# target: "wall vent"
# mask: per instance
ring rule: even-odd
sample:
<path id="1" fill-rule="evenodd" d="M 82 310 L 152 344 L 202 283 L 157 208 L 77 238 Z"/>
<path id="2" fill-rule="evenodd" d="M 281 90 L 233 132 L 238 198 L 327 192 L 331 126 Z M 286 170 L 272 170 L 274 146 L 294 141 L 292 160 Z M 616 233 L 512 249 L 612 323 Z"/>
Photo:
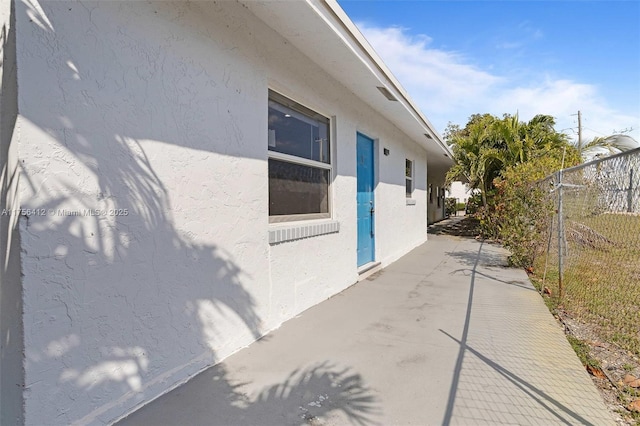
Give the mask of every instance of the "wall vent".
<path id="1" fill-rule="evenodd" d="M 387 88 L 382 86 L 378 86 L 377 89 L 390 101 L 397 101 L 397 99 Z"/>

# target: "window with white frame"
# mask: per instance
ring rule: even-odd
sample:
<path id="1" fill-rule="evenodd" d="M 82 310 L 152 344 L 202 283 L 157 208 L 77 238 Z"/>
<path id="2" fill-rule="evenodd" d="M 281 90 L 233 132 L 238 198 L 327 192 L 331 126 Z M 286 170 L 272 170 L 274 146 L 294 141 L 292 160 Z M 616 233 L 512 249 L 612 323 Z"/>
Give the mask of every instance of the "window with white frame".
<path id="1" fill-rule="evenodd" d="M 412 197 L 414 187 L 413 182 L 413 162 L 407 158 L 405 161 L 405 177 L 406 195 L 407 199 Z"/>
<path id="2" fill-rule="evenodd" d="M 268 114 L 268 158 L 269 180 L 269 222 L 277 222 L 330 217 L 330 205 L 329 188 L 332 170 L 330 151 L 330 123 L 329 119 L 273 91 L 269 91 Z"/>

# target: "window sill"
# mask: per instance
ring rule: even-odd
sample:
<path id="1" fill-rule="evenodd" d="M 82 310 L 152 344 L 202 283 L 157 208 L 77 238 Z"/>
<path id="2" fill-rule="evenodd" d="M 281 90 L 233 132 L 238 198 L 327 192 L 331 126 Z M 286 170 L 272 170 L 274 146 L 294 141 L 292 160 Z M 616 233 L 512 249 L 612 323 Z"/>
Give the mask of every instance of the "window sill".
<path id="1" fill-rule="evenodd" d="M 416 205 L 416 201 L 415 199 L 407 198 L 406 201 L 406 205 Z"/>
<path id="2" fill-rule="evenodd" d="M 326 221 L 314 222 L 309 222 L 294 224 L 290 223 L 286 224 L 271 225 L 269 231 L 269 244 L 275 244 L 323 235 L 334 233 L 338 233 L 340 226 L 338 221 Z"/>

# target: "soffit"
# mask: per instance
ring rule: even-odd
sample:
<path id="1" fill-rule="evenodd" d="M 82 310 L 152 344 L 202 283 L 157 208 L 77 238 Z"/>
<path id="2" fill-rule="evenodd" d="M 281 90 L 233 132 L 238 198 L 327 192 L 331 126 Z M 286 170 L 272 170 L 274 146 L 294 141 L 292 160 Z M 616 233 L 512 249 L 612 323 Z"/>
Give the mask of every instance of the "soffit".
<path id="1" fill-rule="evenodd" d="M 447 170 L 453 163 L 451 159 L 452 154 L 430 122 L 421 112 L 359 31 L 335 1 L 310 0 L 306 1 L 247 1 L 242 3 L 255 15 L 302 52 L 312 52 L 310 59 L 359 98 L 388 119 L 413 140 L 425 148 L 428 154 L 428 164 L 435 168 Z M 377 87 L 385 87 L 398 101 L 389 101 Z M 425 134 L 431 135 L 431 140 Z"/>

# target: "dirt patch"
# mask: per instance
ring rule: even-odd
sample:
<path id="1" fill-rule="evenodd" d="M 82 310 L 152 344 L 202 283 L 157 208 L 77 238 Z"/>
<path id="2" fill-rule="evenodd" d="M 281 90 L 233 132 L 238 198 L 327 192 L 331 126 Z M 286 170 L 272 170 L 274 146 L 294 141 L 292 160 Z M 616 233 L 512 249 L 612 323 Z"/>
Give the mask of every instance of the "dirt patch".
<path id="1" fill-rule="evenodd" d="M 573 318 L 566 311 L 558 310 L 555 316 L 562 324 L 567 335 L 574 337 L 585 344 L 588 349 L 588 355 L 592 361 L 595 360 L 598 367 L 593 368 L 593 361 L 585 367 L 589 373 L 594 383 L 600 392 L 606 405 L 619 425 L 635 426 L 640 424 L 640 413 L 634 412 L 629 409 L 635 401 L 640 400 L 640 390 L 632 386 L 634 382 L 629 378 L 640 378 L 640 359 L 631 352 L 623 349 L 601 338 L 601 334 L 595 325 L 581 322 Z"/>

